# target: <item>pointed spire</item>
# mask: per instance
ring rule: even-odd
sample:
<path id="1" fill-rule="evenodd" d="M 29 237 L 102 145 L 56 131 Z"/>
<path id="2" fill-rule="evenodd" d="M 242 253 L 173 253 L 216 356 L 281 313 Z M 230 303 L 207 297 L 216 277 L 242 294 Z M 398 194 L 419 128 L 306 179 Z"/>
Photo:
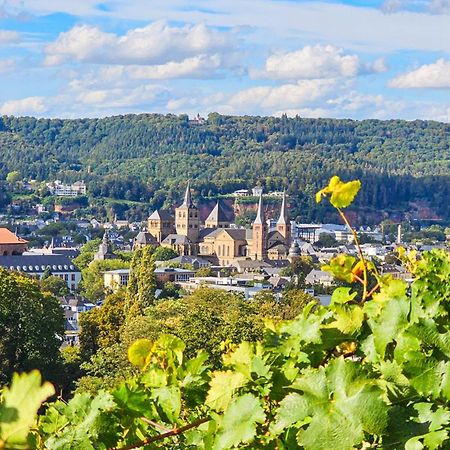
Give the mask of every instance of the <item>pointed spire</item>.
<path id="1" fill-rule="evenodd" d="M 279 219 L 278 218 L 277 224 L 283 225 L 287 224 L 289 220 L 288 215 L 286 201 L 286 195 L 285 191 L 283 191 L 283 195 L 282 202 Z"/>
<path id="2" fill-rule="evenodd" d="M 193 207 L 193 204 L 191 196 L 190 187 L 190 179 L 187 184 L 183 203 L 181 206 L 190 208 Z"/>
<path id="3" fill-rule="evenodd" d="M 260 194 L 258 208 L 257 215 L 255 219 L 254 224 L 264 224 L 265 222 L 264 212 L 263 208 L 262 199 L 262 191 Z"/>

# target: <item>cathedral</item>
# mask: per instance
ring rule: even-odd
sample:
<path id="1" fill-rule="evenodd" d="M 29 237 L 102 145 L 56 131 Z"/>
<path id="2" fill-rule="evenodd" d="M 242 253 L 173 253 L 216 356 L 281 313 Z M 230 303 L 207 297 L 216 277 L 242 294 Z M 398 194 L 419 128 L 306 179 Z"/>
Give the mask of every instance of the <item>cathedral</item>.
<path id="1" fill-rule="evenodd" d="M 162 246 L 171 248 L 181 255 L 199 256 L 219 265 L 232 265 L 238 261 L 248 259 L 260 261 L 288 259 L 291 242 L 291 227 L 285 193 L 283 196 L 281 208 L 279 217 L 274 228 L 269 229 L 265 215 L 262 193 L 259 198 L 257 215 L 251 229 L 238 228 L 231 223 L 219 201 L 216 204 L 204 222 L 202 223 L 197 206 L 192 202 L 190 183 L 188 183 L 185 193 L 183 203 L 175 209 L 175 218 L 168 211 L 160 210 L 154 211 L 148 219 L 148 233 Z"/>

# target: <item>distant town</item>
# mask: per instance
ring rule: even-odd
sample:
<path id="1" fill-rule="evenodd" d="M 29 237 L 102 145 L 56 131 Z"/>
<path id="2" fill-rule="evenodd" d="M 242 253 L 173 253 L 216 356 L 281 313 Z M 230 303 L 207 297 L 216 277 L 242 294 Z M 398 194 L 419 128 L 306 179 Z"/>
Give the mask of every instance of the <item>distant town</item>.
<path id="1" fill-rule="evenodd" d="M 192 198 L 191 185 L 187 181 L 183 200 L 172 209 L 151 211 L 146 222 L 132 222 L 114 217 L 111 221 L 93 217 L 74 218 L 72 214 L 74 203 L 63 202 L 49 213 L 43 204 L 31 204 L 25 214 L 16 200 L 8 206 L 9 214 L 2 217 L 8 220 L 0 230 L 0 266 L 40 279 L 52 276 L 64 281 L 68 291 L 59 296 L 66 319 L 66 343 L 77 343 L 79 328 L 79 314 L 99 306 L 106 295 L 127 286 L 130 276 L 129 258 L 123 256 L 145 246 L 162 249 L 162 259 L 156 261 L 157 296 L 162 294 L 166 285 L 176 286 L 179 295 L 187 295 L 202 286 L 241 294 L 246 300 L 260 293 L 270 291 L 278 298 L 282 297 L 284 288 L 295 283 L 327 305 L 335 283 L 331 275 L 320 267 L 339 253 L 357 254 L 351 231 L 343 224 L 299 223 L 290 217 L 289 198 L 285 192 L 265 192 L 259 187 L 238 190 L 232 195 L 237 199 L 254 196 L 257 208 L 254 218 L 247 226 L 236 223 L 234 212 L 219 199 L 203 219 L 202 209 Z M 404 231 L 400 223 L 384 223 L 374 227 L 361 227 L 358 231 L 362 250 L 365 256 L 378 264 L 381 273 L 408 280 L 412 277 L 400 264 L 394 254 L 396 246 L 402 244 L 420 251 L 446 247 L 446 230 L 434 224 L 416 232 Z M 86 289 L 80 289 L 84 270 L 77 265 L 77 259 L 89 242 L 96 245 L 91 261 L 117 261 L 119 267 L 106 264 L 101 271 L 102 292 L 94 296 L 86 294 Z M 88 193 L 84 181 L 67 184 L 57 180 L 41 187 L 54 196 L 63 199 L 78 199 Z M 269 197 L 279 199 L 275 210 L 272 204 L 270 215 L 265 200 Z M 295 263 L 300 260 L 308 260 L 307 268 L 299 268 Z M 23 183 L 21 190 L 32 189 L 32 184 Z"/>

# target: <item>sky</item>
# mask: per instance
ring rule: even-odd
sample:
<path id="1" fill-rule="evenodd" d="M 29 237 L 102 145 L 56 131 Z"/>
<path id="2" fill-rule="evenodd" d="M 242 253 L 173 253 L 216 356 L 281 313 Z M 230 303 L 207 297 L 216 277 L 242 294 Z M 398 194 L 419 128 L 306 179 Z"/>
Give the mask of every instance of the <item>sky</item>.
<path id="1" fill-rule="evenodd" d="M 450 0 L 331 0 L 327 1 L 271 0 L 0 0 L 0 115 L 72 118 L 77 117 L 99 117 L 131 113 L 168 113 L 206 116 L 210 111 L 225 114 L 347 118 L 358 119 L 426 119 L 450 122 Z"/>

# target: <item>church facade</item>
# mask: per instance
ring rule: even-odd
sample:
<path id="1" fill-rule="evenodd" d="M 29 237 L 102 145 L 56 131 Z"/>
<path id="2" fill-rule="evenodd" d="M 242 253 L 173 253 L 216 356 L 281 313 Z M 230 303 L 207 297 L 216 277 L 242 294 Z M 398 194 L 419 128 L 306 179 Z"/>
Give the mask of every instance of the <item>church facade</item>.
<path id="1" fill-rule="evenodd" d="M 172 248 L 181 255 L 199 256 L 219 265 L 234 265 L 237 261 L 247 259 L 259 261 L 288 259 L 292 240 L 291 227 L 285 193 L 283 197 L 279 217 L 274 228 L 269 229 L 266 218 L 262 193 L 259 198 L 257 215 L 251 229 L 239 228 L 234 225 L 227 216 L 219 200 L 216 204 L 204 222 L 201 221 L 198 207 L 192 202 L 190 184 L 188 183 L 182 204 L 176 208 L 174 218 L 168 211 L 160 210 L 154 211 L 149 217 L 147 230 L 161 246 Z"/>

